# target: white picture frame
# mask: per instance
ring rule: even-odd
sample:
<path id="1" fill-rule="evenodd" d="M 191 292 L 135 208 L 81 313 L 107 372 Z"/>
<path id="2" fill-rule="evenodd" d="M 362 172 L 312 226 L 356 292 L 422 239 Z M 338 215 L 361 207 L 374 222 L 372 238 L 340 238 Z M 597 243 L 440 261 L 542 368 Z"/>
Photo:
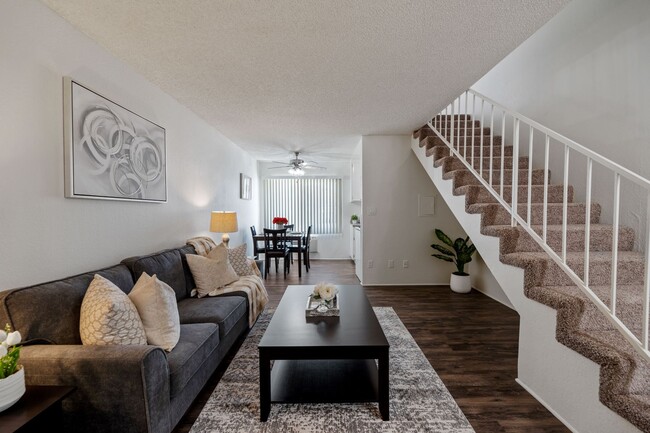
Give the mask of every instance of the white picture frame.
<path id="1" fill-rule="evenodd" d="M 167 203 L 166 148 L 166 133 L 164 128 L 103 96 L 69 77 L 64 77 L 64 143 L 65 165 L 65 197 L 70 198 L 95 199 L 163 203 Z"/>
<path id="2" fill-rule="evenodd" d="M 244 200 L 252 200 L 252 178 L 240 172 L 240 198 Z"/>

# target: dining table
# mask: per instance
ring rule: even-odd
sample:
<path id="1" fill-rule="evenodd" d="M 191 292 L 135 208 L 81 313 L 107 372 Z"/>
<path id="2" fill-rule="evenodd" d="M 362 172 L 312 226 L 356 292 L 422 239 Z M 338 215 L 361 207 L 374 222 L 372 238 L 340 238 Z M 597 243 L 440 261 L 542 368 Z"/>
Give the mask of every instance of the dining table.
<path id="1" fill-rule="evenodd" d="M 300 253 L 303 241 L 304 233 L 302 232 L 287 232 L 286 236 L 286 240 L 291 243 L 296 242 L 297 247 L 299 252 L 297 260 L 298 262 L 298 269 L 299 277 L 302 277 L 302 254 Z M 260 241 L 263 242 L 264 240 L 264 233 L 253 236 L 253 241 L 256 242 Z"/>

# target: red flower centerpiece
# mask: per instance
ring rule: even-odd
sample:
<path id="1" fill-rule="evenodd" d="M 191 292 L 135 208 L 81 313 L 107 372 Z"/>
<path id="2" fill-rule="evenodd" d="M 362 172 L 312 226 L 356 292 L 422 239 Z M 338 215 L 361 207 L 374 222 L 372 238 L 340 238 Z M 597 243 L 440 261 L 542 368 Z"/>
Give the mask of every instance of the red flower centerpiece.
<path id="1" fill-rule="evenodd" d="M 284 228 L 285 223 L 286 224 L 288 224 L 288 219 L 284 217 L 274 217 L 272 221 L 272 222 L 278 229 Z"/>

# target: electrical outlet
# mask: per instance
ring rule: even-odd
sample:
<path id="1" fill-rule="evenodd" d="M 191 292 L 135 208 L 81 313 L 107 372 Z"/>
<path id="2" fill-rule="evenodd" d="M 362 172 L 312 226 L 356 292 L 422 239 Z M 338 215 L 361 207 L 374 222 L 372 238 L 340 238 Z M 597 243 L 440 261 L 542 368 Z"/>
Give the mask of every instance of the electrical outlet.
<path id="1" fill-rule="evenodd" d="M 407 260 L 403 260 L 402 267 L 404 268 L 408 268 L 409 266 L 409 261 Z"/>
<path id="2" fill-rule="evenodd" d="M 368 268 L 374 268 L 374 261 L 372 260 L 368 260 Z"/>
<path id="3" fill-rule="evenodd" d="M 389 258 L 387 265 L 389 269 L 395 268 L 394 267 L 394 260 L 390 259 Z"/>

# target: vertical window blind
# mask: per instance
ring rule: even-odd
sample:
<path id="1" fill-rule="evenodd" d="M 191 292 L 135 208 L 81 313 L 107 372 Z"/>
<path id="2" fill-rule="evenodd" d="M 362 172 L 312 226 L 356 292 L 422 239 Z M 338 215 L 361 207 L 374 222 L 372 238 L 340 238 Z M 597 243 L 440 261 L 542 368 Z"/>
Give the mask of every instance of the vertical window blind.
<path id="1" fill-rule="evenodd" d="M 286 217 L 296 230 L 306 232 L 309 225 L 312 225 L 312 234 L 338 234 L 342 233 L 341 220 L 341 179 L 333 178 L 269 178 L 264 181 L 264 219 L 265 227 L 273 227 L 272 219 L 277 216 Z"/>

